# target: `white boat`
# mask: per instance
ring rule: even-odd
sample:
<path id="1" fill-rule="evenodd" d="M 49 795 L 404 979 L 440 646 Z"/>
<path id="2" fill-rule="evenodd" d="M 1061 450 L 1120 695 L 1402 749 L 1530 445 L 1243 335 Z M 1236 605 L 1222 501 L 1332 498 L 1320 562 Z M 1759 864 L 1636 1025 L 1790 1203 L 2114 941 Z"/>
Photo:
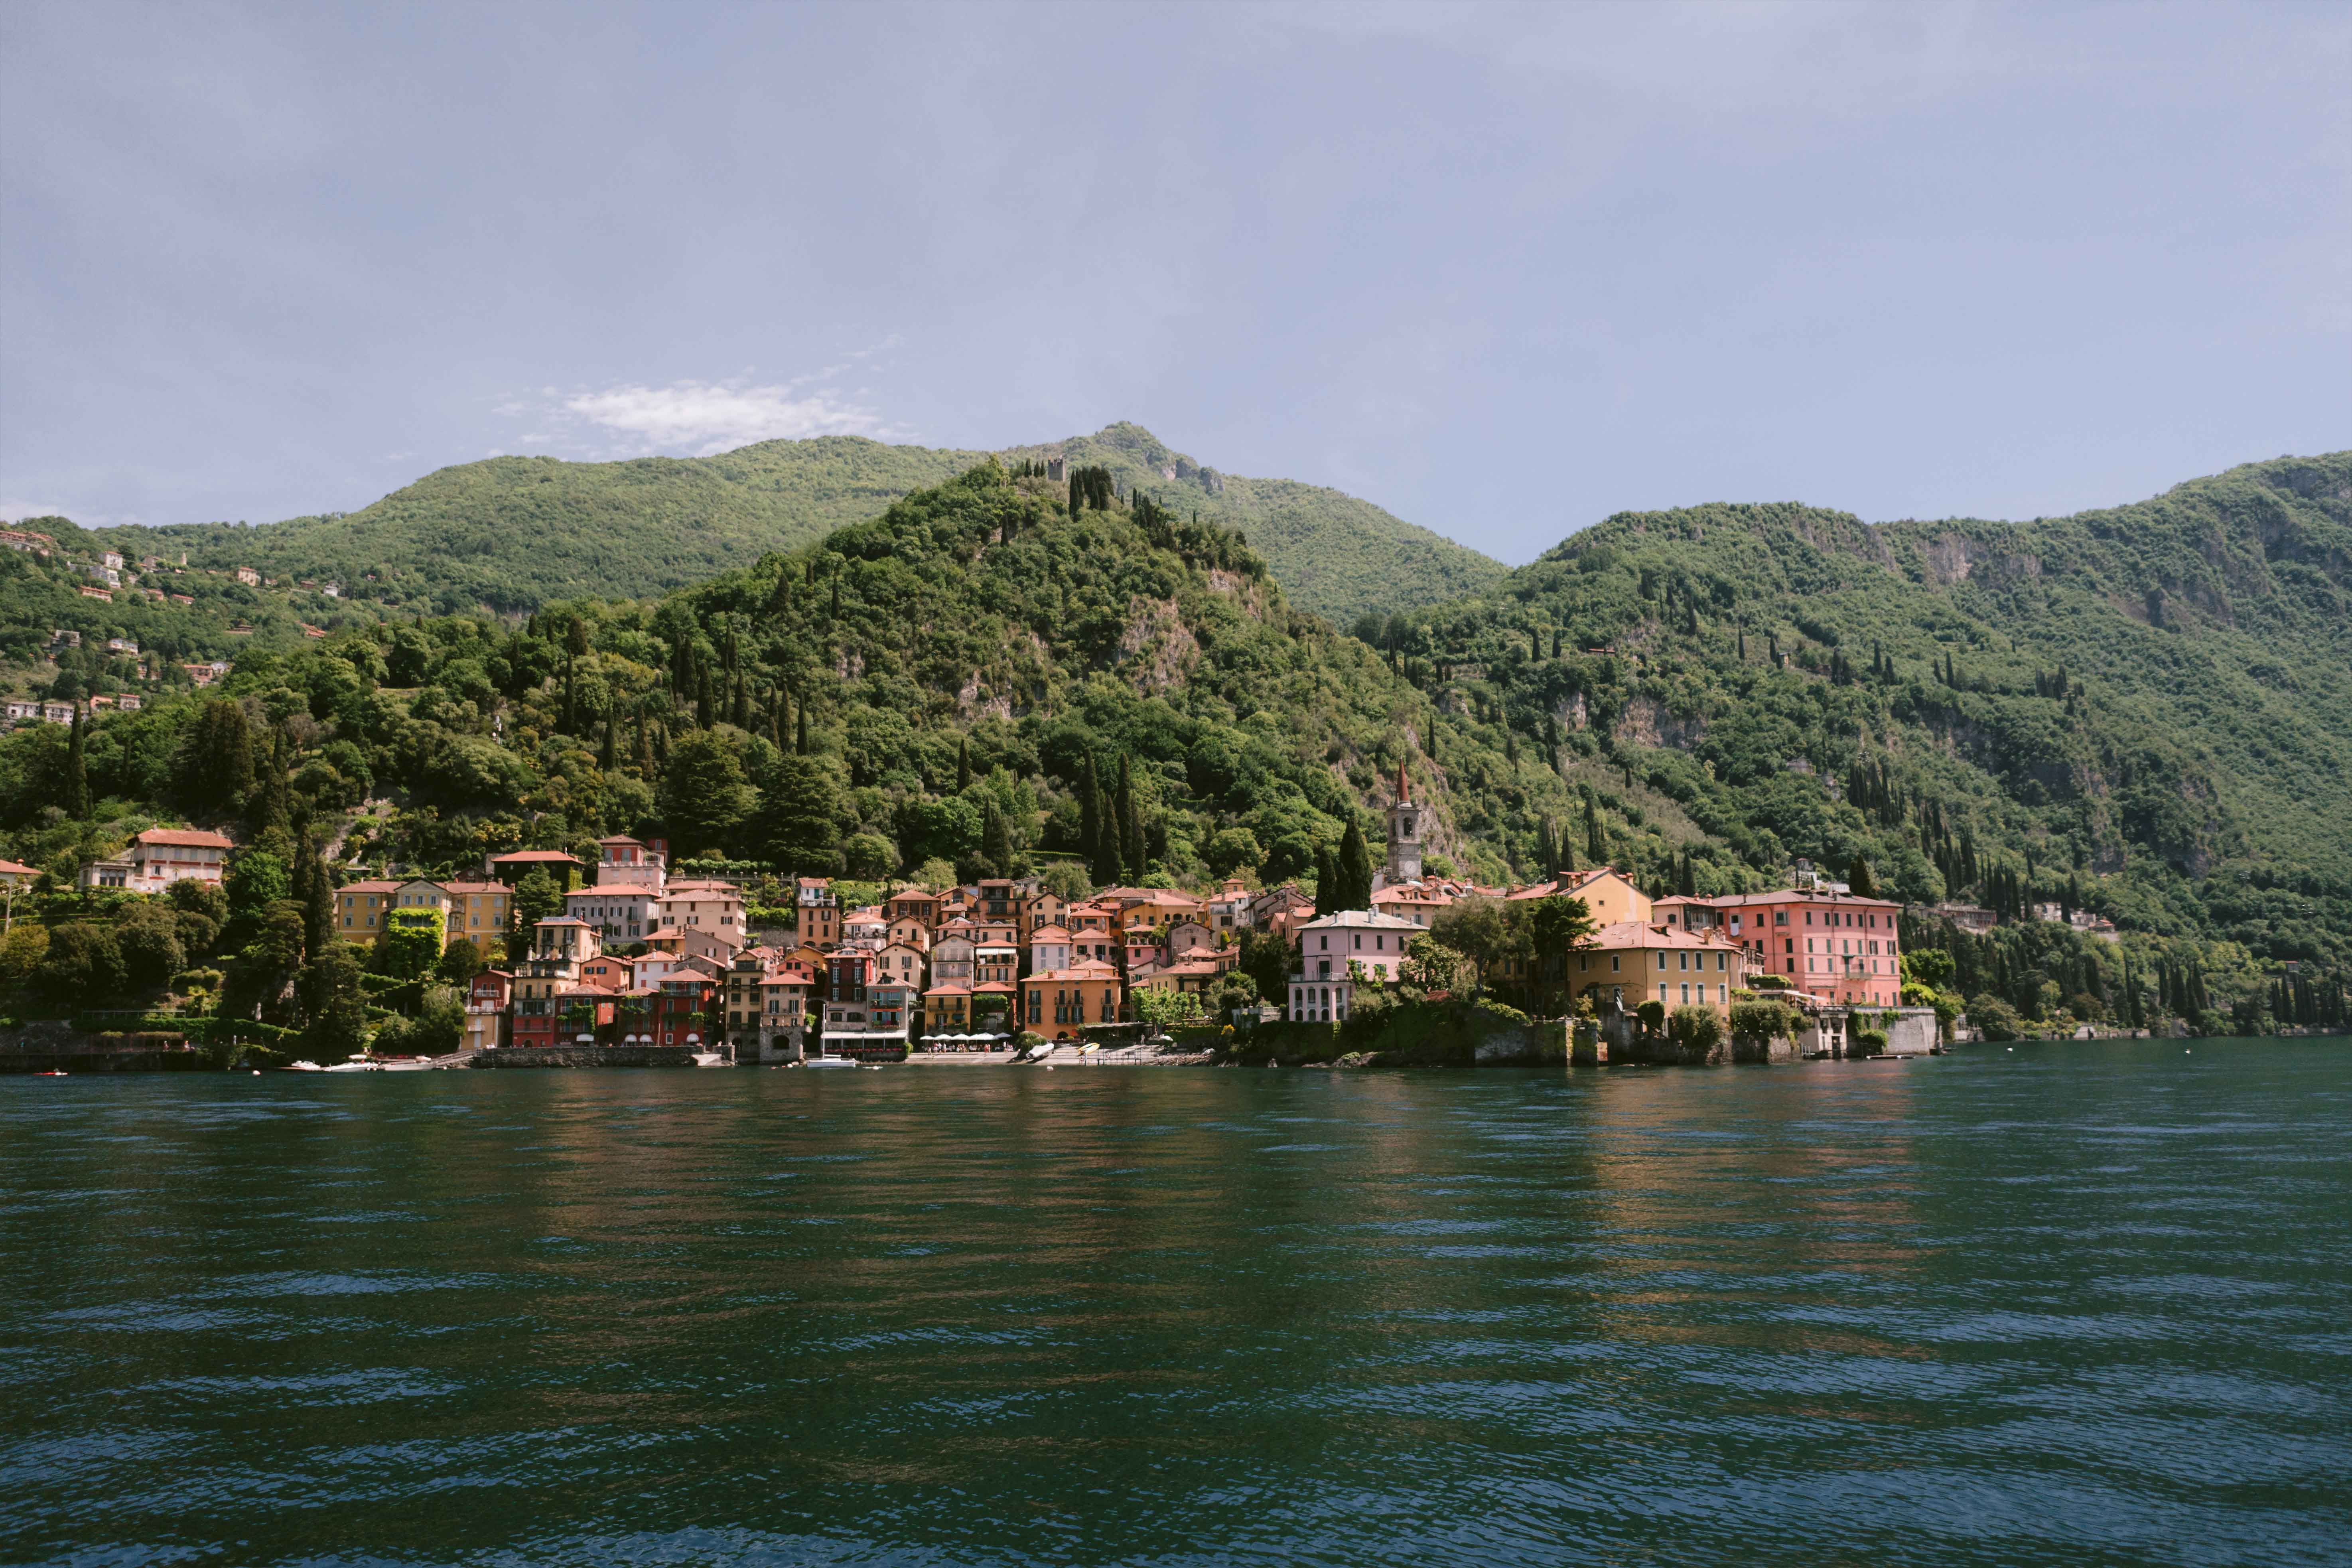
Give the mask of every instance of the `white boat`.
<path id="1" fill-rule="evenodd" d="M 383 1070 L 382 1064 L 363 1059 L 354 1059 L 323 1068 L 324 1072 L 334 1073 L 371 1072 Z"/>
<path id="2" fill-rule="evenodd" d="M 806 1058 L 800 1064 L 804 1068 L 813 1069 L 819 1068 L 854 1068 L 862 1065 L 851 1058 L 839 1056 L 819 1056 Z"/>
<path id="3" fill-rule="evenodd" d="M 714 1068 L 730 1065 L 723 1053 L 716 1051 L 696 1051 L 691 1054 L 691 1058 L 697 1068 Z"/>
<path id="4" fill-rule="evenodd" d="M 387 1060 L 374 1064 L 379 1071 L 404 1072 L 433 1070 L 435 1064 L 430 1058 L 405 1058 L 394 1060 Z"/>

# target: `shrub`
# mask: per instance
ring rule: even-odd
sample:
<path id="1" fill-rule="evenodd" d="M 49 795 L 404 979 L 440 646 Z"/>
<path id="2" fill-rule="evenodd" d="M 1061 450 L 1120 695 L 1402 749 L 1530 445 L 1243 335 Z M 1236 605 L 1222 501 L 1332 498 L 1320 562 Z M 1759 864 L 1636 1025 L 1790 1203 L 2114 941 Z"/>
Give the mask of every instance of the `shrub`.
<path id="1" fill-rule="evenodd" d="M 1790 1035 L 1793 1025 L 1793 1014 L 1780 1003 L 1767 1001 L 1737 1002 L 1730 1010 L 1730 1029 L 1735 1038 L 1769 1040 Z"/>
<path id="2" fill-rule="evenodd" d="M 1723 1031 L 1721 1019 L 1712 1007 L 1687 1004 L 1674 1010 L 1668 1027 L 1669 1037 L 1678 1045 L 1692 1050 L 1710 1052 L 1722 1042 Z"/>
<path id="3" fill-rule="evenodd" d="M 2017 1040 L 2022 1034 L 2022 1022 L 2016 1011 L 2006 1002 L 1989 994 L 1980 994 L 1968 1002 L 1968 1016 L 1988 1041 L 2001 1042 Z"/>
<path id="4" fill-rule="evenodd" d="M 1664 1004 L 1654 1001 L 1645 1001 L 1637 1006 L 1635 1014 L 1644 1033 L 1655 1035 L 1661 1032 L 1664 1026 L 1665 1012 Z"/>
<path id="5" fill-rule="evenodd" d="M 1885 1033 L 1873 1028 L 1857 1033 L 1853 1039 L 1851 1054 L 1864 1057 L 1874 1056 L 1884 1053 L 1887 1047 L 1888 1037 Z"/>

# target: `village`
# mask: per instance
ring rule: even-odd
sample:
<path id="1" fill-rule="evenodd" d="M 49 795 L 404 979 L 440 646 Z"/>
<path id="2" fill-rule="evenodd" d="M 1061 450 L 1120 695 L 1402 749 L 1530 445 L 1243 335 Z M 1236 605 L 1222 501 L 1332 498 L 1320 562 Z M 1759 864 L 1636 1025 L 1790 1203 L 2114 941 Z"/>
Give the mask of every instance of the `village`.
<path id="1" fill-rule="evenodd" d="M 1801 868 L 1789 889 L 1723 897 L 1652 896 L 1612 867 L 1580 869 L 1517 888 L 1423 873 L 1424 808 L 1400 771 L 1387 816 L 1387 850 L 1364 908 L 1324 910 L 1295 883 L 1256 889 L 1238 877 L 1206 893 L 1165 887 L 1111 887 L 1069 900 L 1029 876 L 940 888 L 905 884 L 848 909 L 830 878 L 793 878 L 790 925 L 755 927 L 741 878 L 671 876 L 665 845 L 618 834 L 600 840 L 593 866 L 560 850 L 529 849 L 488 856 L 478 875 L 458 879 L 362 878 L 333 890 L 333 922 L 342 939 L 369 949 L 405 929 L 496 952 L 514 924 L 519 884 L 541 872 L 562 888 L 562 911 L 530 922 L 520 959 L 489 962 L 464 986 L 465 1053 L 562 1053 L 567 1064 L 709 1057 L 742 1064 L 947 1058 L 1002 1061 L 1020 1050 L 1171 1041 L 1167 1027 L 1226 1036 L 1270 1024 L 1344 1025 L 1365 987 L 1395 984 L 1444 910 L 1467 900 L 1580 900 L 1592 926 L 1589 936 L 1532 961 L 1541 978 L 1594 1018 L 1699 1006 L 1727 1018 L 1736 1001 L 1768 994 L 1834 1024 L 1857 1008 L 1891 1017 L 1902 1005 L 1896 902 L 1853 893 Z M 183 879 L 219 882 L 235 846 L 219 833 L 157 827 L 140 834 L 123 855 L 84 867 L 84 886 L 156 894 Z M 1273 942 L 1287 955 L 1280 1001 L 1240 969 L 1245 945 Z M 1932 1016 L 1915 1043 L 1934 1049 Z"/>

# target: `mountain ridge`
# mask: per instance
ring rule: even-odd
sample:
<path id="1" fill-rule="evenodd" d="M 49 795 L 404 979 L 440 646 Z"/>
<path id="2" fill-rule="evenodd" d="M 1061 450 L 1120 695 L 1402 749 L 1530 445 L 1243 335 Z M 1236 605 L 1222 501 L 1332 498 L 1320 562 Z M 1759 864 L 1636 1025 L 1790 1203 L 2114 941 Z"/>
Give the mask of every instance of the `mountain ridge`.
<path id="1" fill-rule="evenodd" d="M 128 554 L 186 551 L 192 566 L 251 565 L 271 576 L 339 581 L 351 595 L 440 613 L 527 613 L 554 600 L 626 586 L 646 593 L 682 587 L 870 518 L 904 495 L 943 483 L 993 454 L 832 437 L 760 442 L 707 458 L 642 458 L 586 464 L 547 457 L 501 456 L 438 468 L 356 511 L 296 518 L 257 527 L 197 523 L 98 531 Z M 1120 422 L 1091 435 L 997 450 L 1005 460 L 1050 455 L 1111 468 L 1123 495 L 1142 489 L 1173 510 L 1244 531 L 1296 605 L 1338 621 L 1370 608 L 1431 605 L 1499 578 L 1503 564 L 1332 488 L 1220 474 L 1166 447 L 1142 426 Z"/>

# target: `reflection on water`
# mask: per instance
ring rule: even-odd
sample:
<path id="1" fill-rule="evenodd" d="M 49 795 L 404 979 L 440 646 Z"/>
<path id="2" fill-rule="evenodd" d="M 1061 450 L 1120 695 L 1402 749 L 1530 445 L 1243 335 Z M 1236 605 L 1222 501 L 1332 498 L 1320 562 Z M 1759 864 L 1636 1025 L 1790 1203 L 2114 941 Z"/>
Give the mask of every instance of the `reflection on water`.
<path id="1" fill-rule="evenodd" d="M 2324 1046 L 2214 1043 L 2193 1058 L 2147 1044 L 1762 1071 L 1378 1075 L 1192 1070 L 446 1074 L 337 1079 L 0 1080 L 0 1557 L 57 1561 L 1191 1563 L 2310 1563 L 2345 1560 L 2352 1353 L 2341 1311 L 2352 1269 L 2352 1126 L 2340 1058 Z"/>

